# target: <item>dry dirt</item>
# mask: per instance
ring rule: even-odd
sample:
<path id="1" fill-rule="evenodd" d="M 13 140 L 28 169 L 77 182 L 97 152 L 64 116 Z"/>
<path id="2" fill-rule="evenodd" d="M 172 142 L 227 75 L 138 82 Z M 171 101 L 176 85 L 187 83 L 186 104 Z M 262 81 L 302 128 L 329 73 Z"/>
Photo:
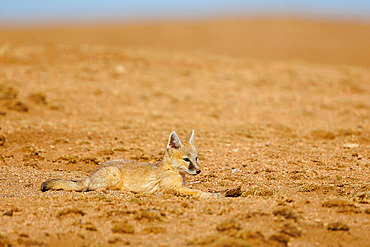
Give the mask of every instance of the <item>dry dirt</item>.
<path id="1" fill-rule="evenodd" d="M 330 63 L 331 57 L 318 54 L 309 57 L 310 63 L 304 62 L 304 55 L 293 61 L 288 57 L 252 59 L 216 55 L 196 47 L 191 39 L 182 41 L 190 47 L 188 51 L 151 47 L 149 43 L 135 47 L 134 40 L 131 45 L 78 41 L 81 35 L 89 36 L 91 28 L 71 34 L 67 32 L 73 42 L 57 41 L 64 33 L 50 33 L 43 38 L 36 37 L 40 31 L 34 31 L 36 41 L 32 39 L 32 30 L 4 30 L 0 32 L 0 199 L 0 246 L 209 246 L 369 246 L 370 226 L 370 71 L 366 60 L 370 51 L 355 42 L 357 37 L 361 45 L 362 37 L 354 36 L 337 42 L 354 50 L 356 54 L 365 54 L 362 63 L 348 61 L 348 65 L 341 65 L 346 53 L 337 52 L 342 60 L 332 65 L 322 65 L 323 60 Z M 41 193 L 40 186 L 44 180 L 55 178 L 79 179 L 84 177 L 102 162 L 117 158 L 157 162 L 164 153 L 169 134 L 173 129 L 183 138 L 191 129 L 195 129 L 195 144 L 198 149 L 202 174 L 188 178 L 187 184 L 193 188 L 234 196 L 205 201 L 165 194 L 146 196 L 121 191 L 79 192 L 52 191 Z M 297 29 L 301 23 L 295 22 L 293 28 Z M 125 33 L 136 33 L 134 27 Z M 307 47 L 313 40 L 306 40 Z M 326 51 L 334 56 L 335 51 Z M 112 27 L 110 35 L 115 36 Z M 99 29 L 93 34 L 99 36 Z"/>

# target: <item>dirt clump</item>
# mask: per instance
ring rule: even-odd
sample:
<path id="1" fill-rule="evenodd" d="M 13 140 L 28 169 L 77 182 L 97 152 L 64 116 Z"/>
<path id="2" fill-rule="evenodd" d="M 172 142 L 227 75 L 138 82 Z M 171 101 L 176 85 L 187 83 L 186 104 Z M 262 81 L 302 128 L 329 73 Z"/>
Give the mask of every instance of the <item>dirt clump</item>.
<path id="1" fill-rule="evenodd" d="M 279 206 L 273 210 L 273 215 L 277 216 L 281 216 L 287 219 L 292 219 L 296 220 L 300 219 L 300 216 L 295 210 L 288 206 Z"/>
<path id="2" fill-rule="evenodd" d="M 135 229 L 133 225 L 128 223 L 129 222 L 122 222 L 114 225 L 111 230 L 112 230 L 113 233 L 131 234 L 133 234 L 135 231 Z"/>
<path id="3" fill-rule="evenodd" d="M 108 242 L 109 244 L 113 244 L 120 243 L 122 245 L 130 245 L 130 242 L 127 240 L 123 240 L 120 238 L 116 237 L 112 239 L 109 239 Z"/>
<path id="4" fill-rule="evenodd" d="M 162 216 L 157 212 L 147 211 L 140 211 L 134 215 L 134 219 L 139 221 L 144 220 L 149 222 L 156 221 L 160 221 L 162 220 Z"/>
<path id="5" fill-rule="evenodd" d="M 258 231 L 244 230 L 242 230 L 238 232 L 237 237 L 245 240 L 252 239 L 259 239 L 264 240 L 264 237 L 262 233 Z"/>
<path id="6" fill-rule="evenodd" d="M 1 234 L 0 235 L 0 247 L 9 247 L 14 246 L 8 237 Z"/>
<path id="7" fill-rule="evenodd" d="M 327 224 L 327 228 L 328 230 L 337 231 L 348 231 L 349 229 L 348 225 L 345 224 L 341 222 L 332 222 L 334 223 L 329 223 Z"/>
<path id="8" fill-rule="evenodd" d="M 13 216 L 15 210 L 13 209 L 10 210 L 3 213 L 3 216 Z"/>
<path id="9" fill-rule="evenodd" d="M 241 239 L 237 239 L 229 237 L 223 237 L 218 239 L 208 246 L 217 247 L 223 247 L 227 246 L 240 247 L 251 247 L 251 245 L 246 241 Z"/>
<path id="10" fill-rule="evenodd" d="M 18 100 L 14 100 L 16 101 L 10 101 L 6 103 L 7 110 L 8 109 L 13 111 L 22 112 L 28 112 L 29 110 L 29 106 L 23 102 Z"/>
<path id="11" fill-rule="evenodd" d="M 151 233 L 158 234 L 164 233 L 166 232 L 166 228 L 159 226 L 150 226 L 146 227 L 142 230 L 147 234 Z"/>
<path id="12" fill-rule="evenodd" d="M 188 245 L 207 245 L 207 246 L 213 243 L 221 237 L 221 235 L 215 234 L 209 234 L 211 235 L 200 236 L 188 241 L 187 244 Z"/>
<path id="13" fill-rule="evenodd" d="M 101 150 L 97 152 L 97 155 L 102 156 L 110 156 L 114 154 L 114 151 L 110 149 L 105 149 L 107 150 Z"/>
<path id="14" fill-rule="evenodd" d="M 274 241 L 281 244 L 283 246 L 288 246 L 288 242 L 290 241 L 290 237 L 287 235 L 283 233 L 276 233 L 272 235 L 269 238 L 270 241 L 274 242 Z"/>
<path id="15" fill-rule="evenodd" d="M 87 164 L 92 164 L 99 165 L 100 163 L 100 159 L 96 157 L 92 156 L 88 156 L 90 157 L 85 157 L 79 158 L 79 162 L 80 161 Z"/>
<path id="16" fill-rule="evenodd" d="M 311 136 L 315 139 L 325 139 L 330 140 L 335 138 L 335 134 L 333 132 L 325 130 L 313 130 L 315 131 L 311 131 Z"/>
<path id="17" fill-rule="evenodd" d="M 248 196 L 255 196 L 266 197 L 270 197 L 274 195 L 276 193 L 273 190 L 265 188 L 266 189 L 260 188 L 249 188 L 241 194 L 245 197 Z"/>
<path id="18" fill-rule="evenodd" d="M 239 231 L 235 237 L 246 241 L 252 246 L 263 246 L 268 245 L 268 241 L 266 240 L 264 235 L 259 231 L 247 230 L 248 229 L 243 229 Z"/>
<path id="19" fill-rule="evenodd" d="M 322 206 L 325 207 L 331 208 L 332 207 L 354 207 L 356 206 L 352 203 L 346 200 L 338 198 L 333 198 L 335 199 L 330 199 L 324 202 L 323 202 Z"/>
<path id="20" fill-rule="evenodd" d="M 217 231 L 222 232 L 232 231 L 239 230 L 241 229 L 241 225 L 237 220 L 233 219 L 228 219 L 224 221 L 223 221 L 216 225 L 216 227 Z"/>
<path id="21" fill-rule="evenodd" d="M 71 214 L 79 215 L 84 216 L 86 214 L 83 210 L 76 208 L 68 208 L 64 209 L 58 212 L 56 215 L 57 218 L 62 218 L 60 217 L 65 216 Z"/>
<path id="22" fill-rule="evenodd" d="M 17 98 L 18 94 L 18 90 L 12 86 L 2 83 L 0 83 L 0 100 L 12 100 Z"/>
<path id="23" fill-rule="evenodd" d="M 47 105 L 48 103 L 47 97 L 45 93 L 41 92 L 36 92 L 38 93 L 33 93 L 28 96 L 29 99 L 33 102 L 37 104 L 43 105 Z"/>
<path id="24" fill-rule="evenodd" d="M 363 191 L 365 192 L 361 192 L 356 195 L 353 199 L 355 201 L 362 204 L 370 204 L 370 191 Z"/>
<path id="25" fill-rule="evenodd" d="M 287 222 L 281 227 L 280 232 L 284 234 L 286 234 L 292 237 L 297 237 L 301 236 L 302 232 L 301 227 L 300 227 L 295 223 L 291 222 Z"/>
<path id="26" fill-rule="evenodd" d="M 243 192 L 242 193 L 241 186 L 239 186 L 239 187 L 231 189 L 228 189 L 225 193 L 225 197 L 237 197 L 241 196 Z"/>
<path id="27" fill-rule="evenodd" d="M 4 135 L 0 134 L 0 146 L 4 146 L 4 145 L 6 141 L 6 139 Z"/>
<path id="28" fill-rule="evenodd" d="M 28 239 L 26 239 L 21 237 L 19 238 L 18 238 L 17 242 L 19 245 L 30 246 L 44 246 L 44 243 L 36 240 Z"/>
<path id="29" fill-rule="evenodd" d="M 97 227 L 91 222 L 86 222 L 83 227 L 87 230 L 90 231 L 98 231 Z"/>
<path id="30" fill-rule="evenodd" d="M 210 234 L 212 235 L 207 235 L 202 237 L 198 237 L 192 240 L 187 242 L 187 245 L 196 245 L 207 246 L 218 247 L 225 246 L 246 247 L 250 247 L 250 245 L 246 240 L 242 239 L 237 239 L 232 237 L 214 234 Z"/>
<path id="31" fill-rule="evenodd" d="M 335 199 L 330 199 L 326 201 L 322 204 L 323 207 L 334 208 L 332 207 L 337 208 L 337 212 L 343 213 L 348 212 L 361 213 L 361 209 L 360 209 L 353 203 L 347 200 L 342 199 L 338 198 L 333 198 Z"/>

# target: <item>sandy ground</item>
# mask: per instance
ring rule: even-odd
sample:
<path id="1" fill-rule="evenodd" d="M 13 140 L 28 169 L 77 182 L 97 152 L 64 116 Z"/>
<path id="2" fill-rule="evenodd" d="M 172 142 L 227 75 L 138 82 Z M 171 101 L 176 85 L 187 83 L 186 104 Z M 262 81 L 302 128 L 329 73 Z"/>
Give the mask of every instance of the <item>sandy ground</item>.
<path id="1" fill-rule="evenodd" d="M 0 32 L 0 202 L 0 246 L 209 246 L 369 246 L 370 224 L 370 93 L 369 48 L 363 42 L 361 35 L 335 39 L 343 47 L 349 47 L 357 54 L 363 54 L 363 58 L 347 57 L 346 49 L 308 56 L 307 60 L 296 54 L 293 60 L 276 47 L 281 56 L 248 58 L 242 51 L 239 58 L 231 54 L 219 55 L 196 45 L 191 38 L 182 40 L 190 49 L 150 46 L 150 40 L 145 44 L 114 44 L 115 40 L 97 42 L 80 40 L 81 36 L 88 37 L 92 28 L 81 29 L 73 34 L 67 31 L 70 43 L 51 32 L 42 39 L 39 35 L 40 30 L 4 30 Z M 235 189 L 234 196 L 205 201 L 165 194 L 146 196 L 123 191 L 77 192 L 54 191 L 41 193 L 40 186 L 44 180 L 55 178 L 79 179 L 85 177 L 101 163 L 115 158 L 132 159 L 154 163 L 161 159 L 171 130 L 175 130 L 182 138 L 191 130 L 195 128 L 195 144 L 198 150 L 202 174 L 188 178 L 187 183 L 192 188 L 225 194 Z M 97 27 L 93 35 L 115 37 L 114 28 L 107 28 L 108 34 Z M 341 37 L 340 26 L 347 30 L 349 24 L 337 24 L 336 37 Z M 300 31 L 304 23 L 298 21 L 291 24 Z M 323 65 L 337 55 L 338 63 Z M 296 47 L 314 44 L 310 39 Z M 317 35 L 310 29 L 306 29 L 306 36 Z M 357 24 L 358 29 L 370 29 L 365 24 Z M 316 46 L 325 48 L 325 37 Z M 120 36 L 131 36 L 130 30 Z M 158 33 L 151 33 L 153 38 L 158 37 Z M 211 40 L 212 32 L 205 36 Z M 138 33 L 131 27 L 133 36 Z"/>
<path id="2" fill-rule="evenodd" d="M 256 18 L 252 19 L 219 19 L 188 22 L 181 21 L 173 22 L 164 21 L 160 22 L 149 22 L 125 24 L 107 24 L 89 25 L 24 28 L 20 27 L 12 28 L 1 28 L 0 22 L 0 42 L 8 42 L 26 44 L 38 44 L 42 43 L 53 44 L 57 43 L 78 45 L 85 44 L 94 45 L 101 44 L 115 46 L 156 49 L 174 52 L 181 51 L 190 51 L 205 52 L 209 54 L 219 54 L 239 58 L 246 58 L 250 60 L 267 61 L 285 61 L 289 62 L 304 61 L 317 64 L 330 65 L 340 65 L 370 67 L 370 25 L 366 23 L 337 21 L 333 20 L 311 20 L 292 18 Z"/>

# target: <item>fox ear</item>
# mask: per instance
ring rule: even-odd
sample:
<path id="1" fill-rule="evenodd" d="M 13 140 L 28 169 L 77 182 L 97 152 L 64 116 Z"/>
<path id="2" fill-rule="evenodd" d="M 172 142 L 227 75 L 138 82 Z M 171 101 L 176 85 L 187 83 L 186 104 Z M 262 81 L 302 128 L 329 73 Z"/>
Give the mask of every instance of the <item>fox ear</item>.
<path id="1" fill-rule="evenodd" d="M 171 134 L 170 134 L 168 143 L 167 148 L 172 148 L 177 149 L 181 148 L 182 145 L 180 140 L 176 133 L 175 132 L 174 130 Z"/>
<path id="2" fill-rule="evenodd" d="M 194 128 L 189 135 L 188 138 L 189 138 L 189 142 L 192 146 L 193 145 L 194 137 Z"/>

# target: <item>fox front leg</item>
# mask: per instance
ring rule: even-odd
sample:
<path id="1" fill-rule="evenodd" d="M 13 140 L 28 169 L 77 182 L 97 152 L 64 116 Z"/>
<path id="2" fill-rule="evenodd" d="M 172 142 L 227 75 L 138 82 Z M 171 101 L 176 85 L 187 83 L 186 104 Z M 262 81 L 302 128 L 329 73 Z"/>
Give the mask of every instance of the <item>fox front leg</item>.
<path id="1" fill-rule="evenodd" d="M 184 187 L 180 188 L 179 191 L 178 191 L 180 195 L 187 195 L 202 199 L 218 198 L 221 197 L 220 194 L 216 194 L 205 192 L 199 190 L 193 189 L 191 189 L 187 187 Z"/>

